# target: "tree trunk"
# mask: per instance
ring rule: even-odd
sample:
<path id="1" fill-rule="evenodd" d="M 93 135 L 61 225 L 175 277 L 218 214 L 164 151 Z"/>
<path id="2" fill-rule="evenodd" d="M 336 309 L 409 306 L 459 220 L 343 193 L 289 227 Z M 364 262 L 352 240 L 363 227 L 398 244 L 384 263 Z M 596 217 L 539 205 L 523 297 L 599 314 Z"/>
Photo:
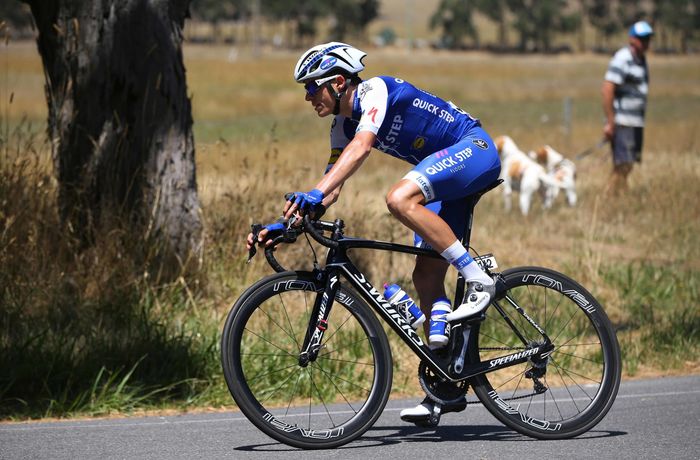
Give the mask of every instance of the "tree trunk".
<path id="1" fill-rule="evenodd" d="M 89 243 L 99 227 L 114 216 L 129 218 L 129 226 L 148 238 L 154 238 L 164 243 L 169 252 L 184 260 L 191 254 L 201 249 L 201 227 L 195 170 L 191 107 L 187 92 L 181 45 L 184 20 L 188 14 L 189 0 L 99 0 L 86 2 L 77 0 L 26 0 L 30 6 L 39 32 L 37 41 L 45 72 L 48 107 L 48 131 L 52 144 L 52 154 L 59 185 L 59 209 L 62 220 L 84 242 Z"/>

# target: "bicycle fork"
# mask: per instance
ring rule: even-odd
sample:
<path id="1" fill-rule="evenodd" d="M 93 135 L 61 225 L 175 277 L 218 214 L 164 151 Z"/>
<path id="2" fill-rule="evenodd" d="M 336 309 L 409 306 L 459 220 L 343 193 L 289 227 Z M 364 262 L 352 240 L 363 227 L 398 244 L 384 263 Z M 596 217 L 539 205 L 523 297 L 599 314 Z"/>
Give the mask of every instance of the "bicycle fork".
<path id="1" fill-rule="evenodd" d="M 299 365 L 304 368 L 311 362 L 315 362 L 322 347 L 322 340 L 328 325 L 327 319 L 330 314 L 331 308 L 340 284 L 337 272 L 334 270 L 329 273 L 318 271 L 318 277 L 325 280 L 325 285 L 324 290 L 317 295 L 314 304 L 305 336 L 305 339 L 300 351 L 299 358 Z"/>

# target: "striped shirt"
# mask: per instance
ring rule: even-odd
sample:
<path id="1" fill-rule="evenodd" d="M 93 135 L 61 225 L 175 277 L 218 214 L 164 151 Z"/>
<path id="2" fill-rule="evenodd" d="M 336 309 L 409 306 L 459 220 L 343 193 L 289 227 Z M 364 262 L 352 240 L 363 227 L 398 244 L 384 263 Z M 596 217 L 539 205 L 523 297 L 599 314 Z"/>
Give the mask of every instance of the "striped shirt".
<path id="1" fill-rule="evenodd" d="M 644 57 L 636 58 L 629 47 L 624 47 L 616 52 L 610 62 L 604 79 L 616 85 L 613 105 L 615 113 L 615 124 L 632 127 L 643 127 L 648 90 L 649 76 L 647 64 Z"/>

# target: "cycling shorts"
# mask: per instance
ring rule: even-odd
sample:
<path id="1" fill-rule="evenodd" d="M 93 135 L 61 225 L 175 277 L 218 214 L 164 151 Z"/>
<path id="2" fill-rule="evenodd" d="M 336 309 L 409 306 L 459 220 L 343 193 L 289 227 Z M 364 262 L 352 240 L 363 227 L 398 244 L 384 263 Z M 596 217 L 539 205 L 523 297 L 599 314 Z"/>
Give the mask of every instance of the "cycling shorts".
<path id="1" fill-rule="evenodd" d="M 458 239 L 462 239 L 466 226 L 466 202 L 465 198 L 482 190 L 499 178 L 501 165 L 497 150 L 490 136 L 481 127 L 473 127 L 467 135 L 454 145 L 429 155 L 404 177 L 417 185 L 425 195 L 426 206 L 448 223 Z M 416 246 L 426 246 L 419 235 L 415 235 Z"/>

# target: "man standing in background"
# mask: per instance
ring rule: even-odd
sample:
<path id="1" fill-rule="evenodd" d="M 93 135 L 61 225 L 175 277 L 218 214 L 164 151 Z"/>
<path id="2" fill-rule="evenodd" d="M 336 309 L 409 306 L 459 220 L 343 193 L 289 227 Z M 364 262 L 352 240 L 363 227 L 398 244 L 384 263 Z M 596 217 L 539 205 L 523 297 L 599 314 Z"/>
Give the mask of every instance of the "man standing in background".
<path id="1" fill-rule="evenodd" d="M 611 143 L 613 158 L 613 171 L 607 188 L 608 192 L 616 194 L 627 188 L 627 178 L 631 171 L 635 162 L 641 162 L 641 156 L 643 139 L 644 119 L 648 92 L 649 74 L 645 56 L 653 31 L 652 27 L 645 21 L 639 21 L 632 25 L 629 31 L 629 45 L 617 51 L 609 63 L 602 88 L 603 106 L 606 118 L 604 129 L 604 135 Z"/>

